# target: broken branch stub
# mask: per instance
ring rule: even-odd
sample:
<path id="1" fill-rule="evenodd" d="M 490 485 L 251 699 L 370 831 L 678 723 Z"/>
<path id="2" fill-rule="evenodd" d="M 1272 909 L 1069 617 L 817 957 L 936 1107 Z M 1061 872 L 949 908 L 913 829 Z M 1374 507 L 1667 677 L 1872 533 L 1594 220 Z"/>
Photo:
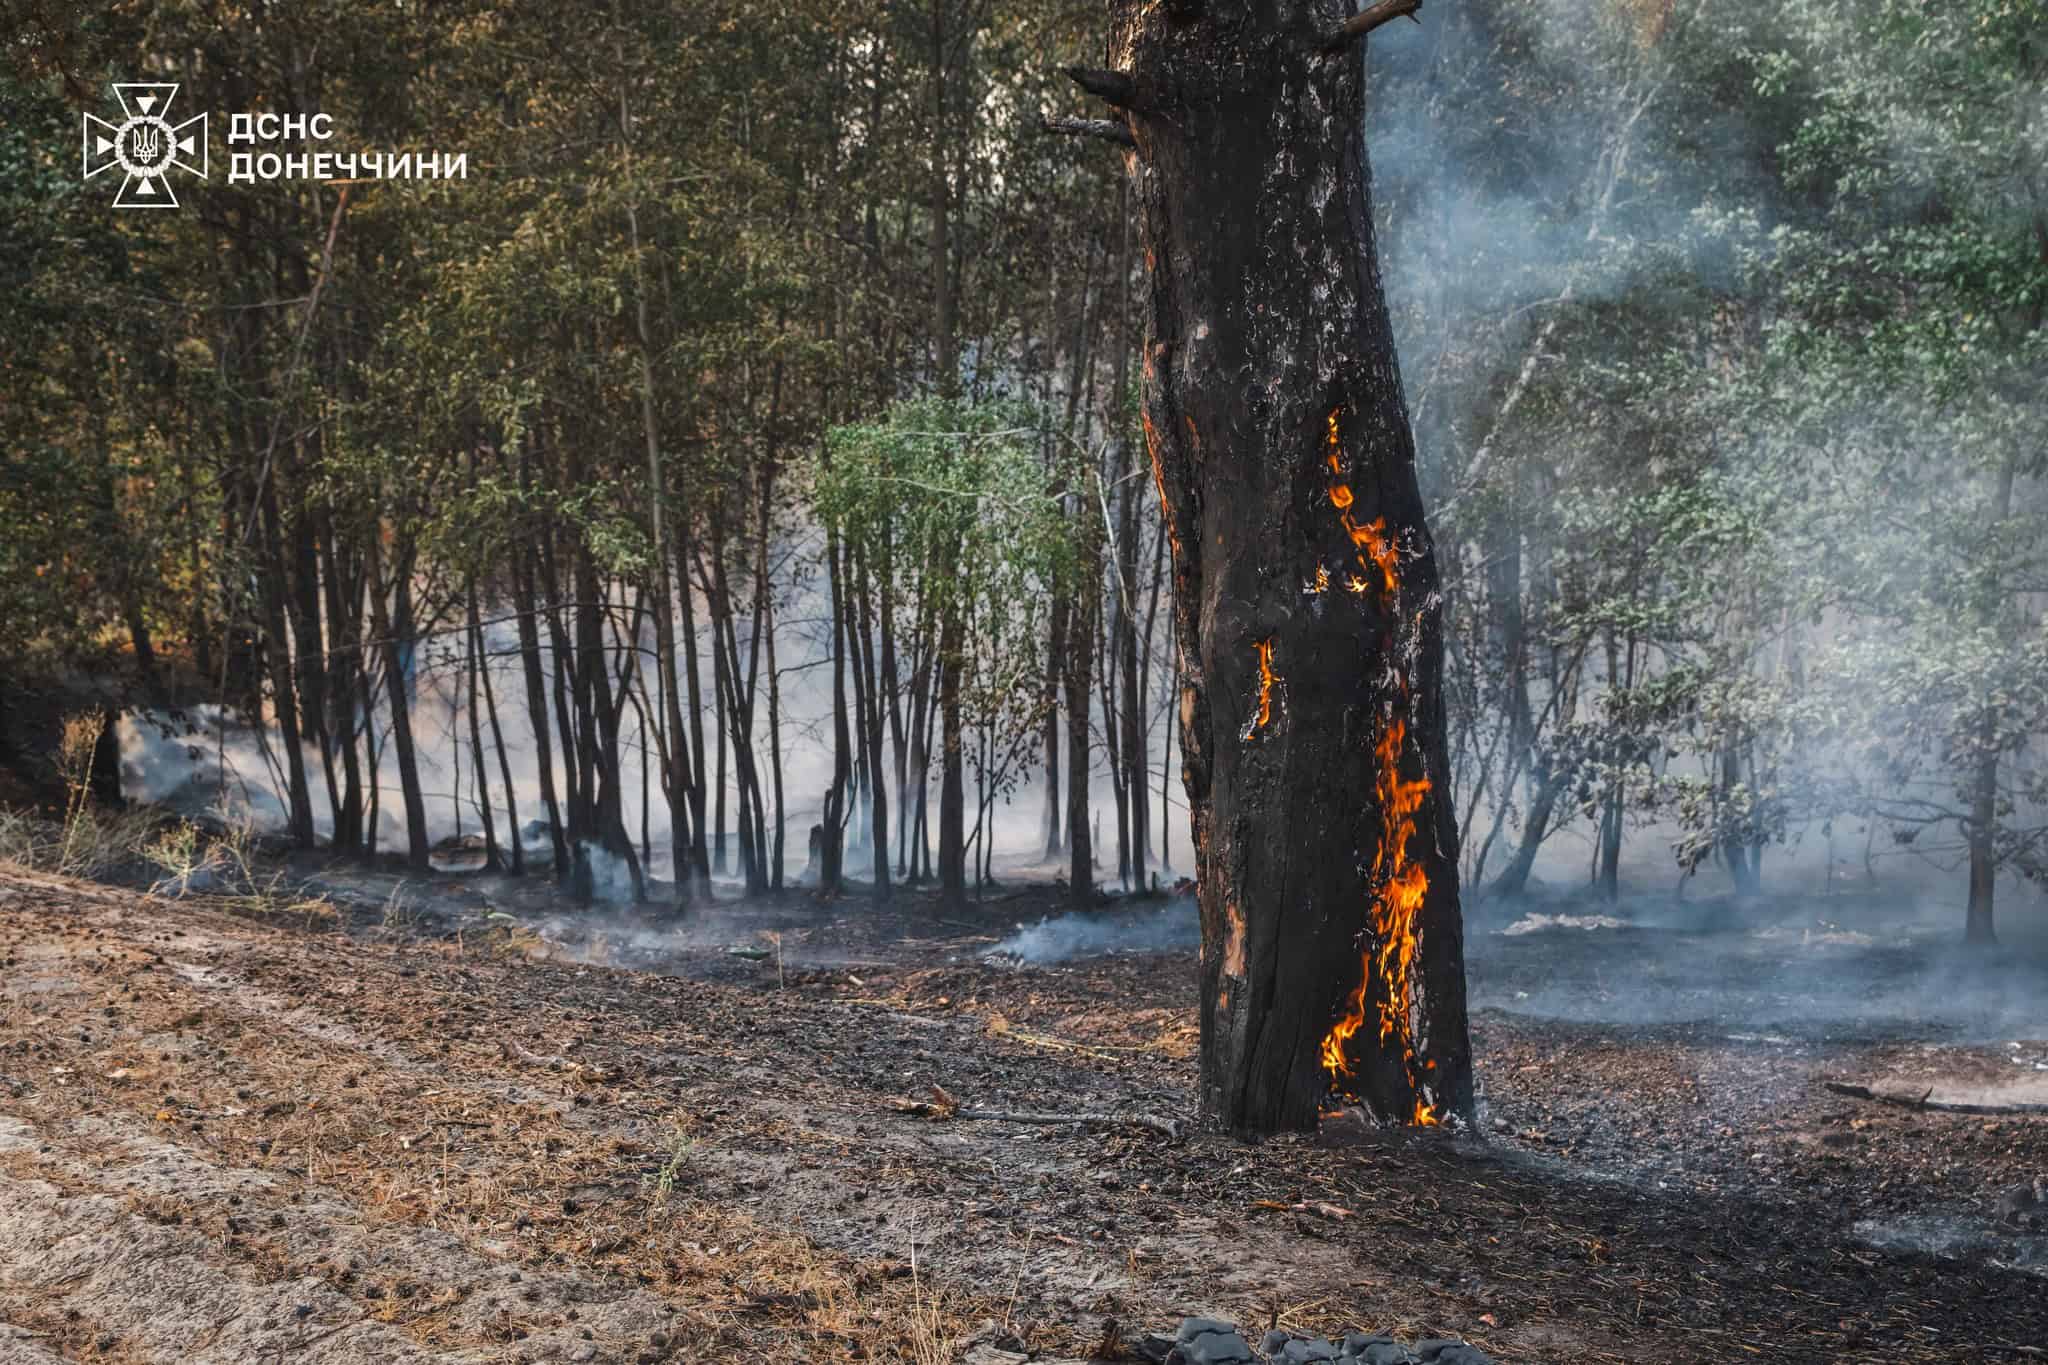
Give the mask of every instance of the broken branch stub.
<path id="1" fill-rule="evenodd" d="M 1323 40 L 1322 46 L 1325 51 L 1340 50 L 1384 24 L 1400 17 L 1408 17 L 1420 24 L 1419 11 L 1423 0 L 1381 0 L 1330 31 Z"/>
<path id="2" fill-rule="evenodd" d="M 1090 119 L 1068 116 L 1043 116 L 1040 123 L 1044 132 L 1066 135 L 1090 137 L 1114 143 L 1127 148 L 1136 148 L 1135 139 L 1126 126 L 1114 120 Z"/>
<path id="3" fill-rule="evenodd" d="M 1135 102 L 1135 85 L 1130 75 L 1118 71 L 1071 66 L 1065 69 L 1065 74 L 1087 92 L 1118 108 L 1130 108 Z"/>

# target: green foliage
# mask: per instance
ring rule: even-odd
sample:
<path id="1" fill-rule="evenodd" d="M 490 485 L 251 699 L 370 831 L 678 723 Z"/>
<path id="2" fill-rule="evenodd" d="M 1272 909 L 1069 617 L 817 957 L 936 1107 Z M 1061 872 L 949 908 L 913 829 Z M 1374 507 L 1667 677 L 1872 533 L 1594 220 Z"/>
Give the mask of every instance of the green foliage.
<path id="1" fill-rule="evenodd" d="M 0 78 L 0 650 L 101 664 L 140 626 L 183 663 L 262 658 L 282 588 L 285 614 L 410 600 L 413 630 L 447 629 L 471 584 L 488 596 L 549 570 L 542 594 L 641 602 L 665 572 L 758 622 L 826 577 L 903 651 L 899 690 L 954 625 L 968 711 L 1003 748 L 1043 716 L 1051 606 L 1123 591 L 1107 548 L 1133 446 L 1118 376 L 1140 331 L 1121 159 L 1035 131 L 1037 112 L 1078 107 L 1057 71 L 1101 46 L 1093 14 L 1043 5 L 665 3 L 588 11 L 322 2 L 271 8 L 260 26 L 184 0 L 144 0 L 87 13 L 41 9 L 12 46 L 22 70 Z M 1679 0 L 1478 1 L 1429 9 L 1427 49 L 1374 42 L 1371 147 L 1392 304 L 1443 572 L 1460 797 L 1513 838 L 1546 781 L 1563 791 L 1557 821 L 1658 820 L 1685 864 L 1851 818 L 1962 832 L 1988 758 L 1997 758 L 1997 856 L 2022 870 L 2041 866 L 2048 470 L 2048 0 Z M 115 78 L 182 79 L 195 109 L 325 109 L 351 147 L 466 151 L 473 173 L 459 185 L 235 185 L 217 174 L 178 215 L 116 215 L 74 172 L 77 108 Z"/>
<path id="2" fill-rule="evenodd" d="M 894 404 L 879 424 L 833 427 L 812 473 L 813 504 L 820 517 L 882 573 L 885 565 L 919 569 L 944 566 L 925 579 L 929 602 L 940 612 L 992 601 L 1024 609 L 1041 598 L 1045 585 L 1074 572 L 1070 523 L 1061 506 L 1061 491 L 1082 476 L 1070 463 L 1051 466 L 1040 456 L 1045 434 L 1042 418 L 1021 402 L 966 404 L 924 398 Z"/>
<path id="3" fill-rule="evenodd" d="M 1064 505 L 1067 490 L 1079 489 L 1081 526 L 1088 525 L 1092 475 L 1073 459 L 1046 459 L 1047 424 L 1031 407 L 1015 402 L 972 403 L 927 399 L 898 402 L 877 423 L 832 428 L 810 474 L 812 505 L 864 574 L 885 585 L 915 585 L 914 601 L 885 588 L 884 600 L 903 604 L 899 632 L 908 637 L 921 621 L 957 621 L 964 648 L 965 704 L 975 723 L 995 737 L 1006 757 L 1013 760 L 1017 742 L 1038 721 L 1045 610 L 1050 592 L 1079 589 L 1075 520 Z M 1021 770 L 1015 762 L 977 759 L 986 779 L 1009 784 Z"/>
<path id="4" fill-rule="evenodd" d="M 1373 142 L 1383 176 L 1408 104 L 1451 126 L 1456 193 L 1440 189 L 1439 163 L 1391 160 L 1392 280 L 1408 373 L 1424 366 L 1416 415 L 1436 481 L 1453 654 L 1453 739 L 1481 793 L 1510 821 L 1544 781 L 1563 780 L 1576 818 L 1601 822 L 1617 810 L 1671 828 L 1682 865 L 1855 817 L 1907 833 L 1944 826 L 1950 852 L 1980 833 L 1972 803 L 1994 779 L 1997 858 L 2022 872 L 2042 867 L 2041 585 L 2048 582 L 2042 479 L 2048 466 L 2048 186 L 2048 11 L 2036 0 L 1982 0 L 1936 8 L 1908 0 L 1802 0 L 1762 7 L 1698 5 L 1482 8 L 1446 25 L 1438 69 L 1386 76 L 1419 88 L 1383 98 L 1395 130 Z M 1432 278 L 1402 313 L 1402 268 Z M 1484 82 L 1511 69 L 1512 114 Z M 1432 239 L 1404 247 L 1404 214 Z"/>

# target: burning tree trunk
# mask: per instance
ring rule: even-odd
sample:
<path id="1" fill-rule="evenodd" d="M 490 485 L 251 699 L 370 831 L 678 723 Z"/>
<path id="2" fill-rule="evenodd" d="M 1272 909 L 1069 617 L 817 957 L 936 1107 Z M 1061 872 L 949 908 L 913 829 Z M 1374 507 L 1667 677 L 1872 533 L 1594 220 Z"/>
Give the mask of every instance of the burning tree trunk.
<path id="1" fill-rule="evenodd" d="M 1357 1102 L 1383 1120 L 1425 1124 L 1472 1109 L 1455 847 L 1442 719 L 1440 597 L 1376 257 L 1364 145 L 1362 63 L 1348 45 L 1420 0 L 1387 0 L 1348 20 L 1332 5 L 1253 0 L 1113 0 L 1112 70 L 1070 73 L 1121 116 L 1112 122 L 1064 120 L 1054 126 L 1129 145 L 1151 283 L 1150 326 L 1144 358 L 1144 425 L 1173 546 L 1175 623 L 1186 666 L 1180 718 L 1203 922 L 1202 1107 L 1206 1119 L 1243 1134 L 1312 1127 L 1331 1098 Z"/>

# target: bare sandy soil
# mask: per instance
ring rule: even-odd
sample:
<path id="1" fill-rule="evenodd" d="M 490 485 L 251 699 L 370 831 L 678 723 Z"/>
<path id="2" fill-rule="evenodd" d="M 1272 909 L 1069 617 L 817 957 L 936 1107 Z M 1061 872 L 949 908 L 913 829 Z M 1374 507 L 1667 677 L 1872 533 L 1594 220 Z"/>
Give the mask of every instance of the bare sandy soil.
<path id="1" fill-rule="evenodd" d="M 1355 1327 L 1467 1338 L 1504 1362 L 2025 1360 L 2048 1357 L 2048 1278 L 2028 1271 L 2044 1237 L 1992 1225 L 1991 1193 L 2048 1165 L 2048 1119 L 1926 1113 L 1842 1099 L 1821 1080 L 2020 1093 L 2048 1044 L 1948 1023 L 1927 1031 L 1774 1004 L 1768 985 L 1708 1009 L 1674 1008 L 1699 963 L 1592 933 L 1474 934 L 1475 1040 L 1489 1103 L 1484 1135 L 1331 1133 L 1248 1146 L 1208 1134 L 1176 1142 L 1142 1125 L 1036 1125 L 945 1116 L 949 1106 L 1189 1117 L 1196 1045 L 1191 954 L 1118 955 L 1030 969 L 980 959 L 1046 892 L 945 916 L 915 895 L 888 912 L 794 896 L 663 939 L 659 925 L 539 934 L 526 906 L 481 919 L 474 885 L 447 892 L 470 912 L 457 939 L 319 913 L 270 922 L 0 867 L 0 1359 L 175 1362 L 955 1360 L 974 1333 L 1013 1335 L 1043 1357 L 1126 1359 L 1121 1344 L 1193 1312 L 1316 1331 Z M 1546 992 L 1611 1004 L 1617 972 L 1646 1003 L 1636 1012 L 1533 1011 Z M 655 972 L 557 960 L 569 953 L 657 964 Z"/>

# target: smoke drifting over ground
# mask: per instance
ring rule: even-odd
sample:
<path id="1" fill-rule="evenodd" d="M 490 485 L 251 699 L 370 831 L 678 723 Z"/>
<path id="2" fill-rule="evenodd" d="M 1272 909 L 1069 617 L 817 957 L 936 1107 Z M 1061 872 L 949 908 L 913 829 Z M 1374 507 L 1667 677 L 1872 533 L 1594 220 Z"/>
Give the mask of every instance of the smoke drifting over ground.
<path id="1" fill-rule="evenodd" d="M 1929 916 L 1860 896 L 1762 900 L 1636 898 L 1612 907 L 1519 906 L 1493 924 L 1468 926 L 1467 953 L 1475 1007 L 1623 1028 L 1707 1030 L 1776 1046 L 1792 1042 L 1910 1039 L 1999 1043 L 2048 1037 L 2048 934 L 2040 925 L 2014 920 L 1998 950 L 1987 952 L 1961 945 L 1959 916 Z M 1541 917 L 1565 908 L 1561 921 Z"/>
<path id="2" fill-rule="evenodd" d="M 289 825 L 281 735 L 273 723 L 261 728 L 210 703 L 162 711 L 128 710 L 118 722 L 124 794 L 191 817 L 250 823 L 257 831 L 276 833 Z M 781 659 L 784 874 L 793 883 L 802 871 L 832 772 L 830 672 L 817 666 L 830 650 L 801 625 L 787 625 L 776 634 Z M 483 819 L 468 740 L 470 719 L 460 650 L 423 646 L 412 680 L 411 715 L 431 842 L 481 832 Z M 497 693 L 516 810 L 507 812 L 494 754 L 485 759 L 492 812 L 500 843 L 509 845 L 515 829 L 545 815 L 532 725 L 523 703 L 524 682 L 515 627 L 502 623 L 486 627 L 487 664 Z M 669 828 L 654 740 L 641 734 L 636 710 L 622 715 L 619 748 L 624 822 L 652 877 L 669 880 Z M 1036 862 L 1045 849 L 1042 775 L 1035 770 L 995 802 L 990 818 L 996 869 Z M 402 798 L 389 739 L 389 707 L 381 689 L 370 719 L 377 750 L 376 844 L 383 852 L 407 847 Z M 1114 884 L 1116 867 L 1115 808 L 1110 779 L 1098 747 L 1091 788 L 1097 827 L 1098 876 Z M 1163 828 L 1155 805 L 1148 832 L 1155 860 L 1162 830 L 1170 837 L 1172 861 L 1183 868 L 1192 862 L 1177 776 L 1166 789 L 1172 810 Z M 334 826 L 318 752 L 309 745 L 304 754 L 316 836 L 325 841 Z M 737 766 L 729 765 L 725 802 L 726 854 L 737 865 Z M 843 867 L 849 877 L 872 876 L 872 850 L 850 840 Z M 1166 755 L 1156 733 L 1149 744 L 1148 789 L 1158 800 Z M 756 718 L 755 751 L 766 764 L 769 736 L 764 704 Z M 967 775 L 970 837 L 976 822 L 974 771 Z M 801 598 L 788 611 L 788 620 L 808 620 Z M 544 676 L 552 681 L 558 671 L 544 646 Z M 629 877 L 621 863 L 614 871 L 630 897 Z M 716 755 L 707 758 L 707 780 L 716 782 Z M 707 816 L 717 809 L 716 791 L 706 793 Z M 776 811 L 769 810 L 767 835 L 774 836 Z M 935 766 L 931 801 L 934 822 L 937 803 Z M 652 651 L 651 627 L 640 645 Z M 900 819 L 892 783 L 892 817 Z"/>
<path id="3" fill-rule="evenodd" d="M 1047 966 L 1079 957 L 1124 953 L 1194 952 L 1200 948 L 1200 926 L 1196 903 L 1190 898 L 1183 898 L 1151 911 L 1098 913 L 1078 912 L 1044 919 L 1009 936 L 987 954 L 991 960 L 1013 960 L 1025 965 Z"/>

